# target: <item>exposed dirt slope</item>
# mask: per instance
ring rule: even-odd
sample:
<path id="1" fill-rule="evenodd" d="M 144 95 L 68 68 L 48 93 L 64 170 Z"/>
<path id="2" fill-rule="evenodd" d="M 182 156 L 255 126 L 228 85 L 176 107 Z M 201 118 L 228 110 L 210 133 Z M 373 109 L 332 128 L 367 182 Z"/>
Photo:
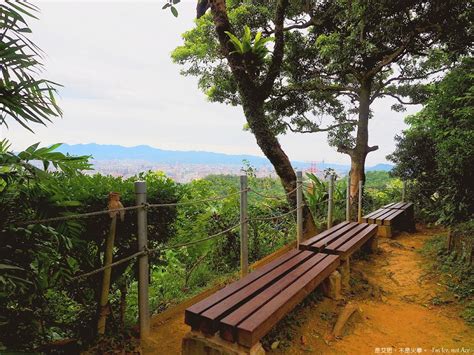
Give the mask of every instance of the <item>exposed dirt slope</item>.
<path id="1" fill-rule="evenodd" d="M 432 353 L 433 348 L 457 349 L 470 348 L 474 354 L 474 329 L 468 326 L 459 318 L 455 303 L 442 306 L 433 306 L 431 301 L 436 295 L 445 291 L 432 275 L 427 274 L 422 265 L 425 261 L 417 251 L 425 241 L 441 231 L 431 229 L 412 234 L 401 234 L 391 240 L 383 239 L 379 243 L 380 251 L 366 260 L 358 260 L 352 263 L 352 272 L 353 278 L 351 292 L 345 295 L 345 300 L 338 302 L 326 299 L 307 307 L 297 309 L 295 316 L 302 321 L 289 345 L 270 353 L 289 354 L 313 353 L 318 354 L 352 354 L 397 353 L 416 352 L 421 350 L 425 353 Z M 153 329 L 151 338 L 143 347 L 144 354 L 179 354 L 182 336 L 190 329 L 183 323 L 182 314 Z M 357 305 L 362 312 L 353 316 L 345 328 L 344 335 L 339 339 L 331 339 L 329 334 L 336 321 L 337 316 L 348 301 Z"/>

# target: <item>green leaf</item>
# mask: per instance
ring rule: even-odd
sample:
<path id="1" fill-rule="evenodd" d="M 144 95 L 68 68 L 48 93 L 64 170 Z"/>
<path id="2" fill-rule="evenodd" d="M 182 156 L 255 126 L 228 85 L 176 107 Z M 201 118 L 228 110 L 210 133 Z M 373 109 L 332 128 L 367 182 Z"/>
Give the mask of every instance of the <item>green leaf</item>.
<path id="1" fill-rule="evenodd" d="M 172 14 L 176 17 L 178 17 L 178 13 L 177 9 L 173 6 L 171 6 L 171 10 Z"/>
<path id="2" fill-rule="evenodd" d="M 12 265 L 2 264 L 0 264 L 0 270 L 24 270 L 23 268 Z"/>
<path id="3" fill-rule="evenodd" d="M 233 44 L 236 50 L 236 52 L 242 54 L 243 52 L 243 46 L 239 39 L 233 34 L 227 31 L 224 32 L 229 36 L 230 40 Z"/>

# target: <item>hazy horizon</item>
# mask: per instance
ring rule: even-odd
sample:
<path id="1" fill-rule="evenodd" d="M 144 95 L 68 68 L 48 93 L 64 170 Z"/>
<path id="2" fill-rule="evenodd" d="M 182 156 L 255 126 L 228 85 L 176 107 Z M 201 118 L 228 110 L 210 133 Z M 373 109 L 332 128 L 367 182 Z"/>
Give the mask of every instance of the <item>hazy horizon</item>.
<path id="1" fill-rule="evenodd" d="M 37 4 L 41 10 L 38 20 L 29 20 L 33 32 L 32 39 L 45 53 L 43 77 L 63 85 L 59 90 L 59 103 L 64 112 L 63 119 L 55 119 L 47 127 L 33 126 L 36 134 L 32 134 L 11 121 L 9 129 L 1 127 L 0 136 L 10 140 L 16 151 L 36 142 L 47 145 L 59 142 L 74 144 L 82 143 L 115 144 L 125 146 L 147 145 L 161 149 L 188 151 L 207 151 L 228 154 L 247 154 L 264 157 L 251 133 L 243 130 L 245 120 L 241 107 L 232 107 L 207 101 L 204 94 L 197 88 L 197 78 L 179 75 L 182 68 L 171 61 L 169 52 L 182 43 L 181 34 L 194 26 L 195 2 L 187 0 L 178 4 L 179 18 L 174 18 L 169 12 L 161 9 L 163 4 L 158 1 L 116 2 L 48 2 L 42 1 Z M 402 119 L 410 113 L 417 112 L 414 106 L 404 113 L 390 111 L 391 100 L 385 99 L 373 103 L 374 117 L 370 122 L 369 145 L 379 145 L 380 149 L 368 155 L 367 166 L 387 162 L 385 156 L 393 151 L 395 144 L 393 137 L 406 127 Z M 325 133 L 305 134 L 290 133 L 279 137 L 281 145 L 292 161 L 323 161 L 340 164 L 349 164 L 349 157 L 328 146 Z"/>

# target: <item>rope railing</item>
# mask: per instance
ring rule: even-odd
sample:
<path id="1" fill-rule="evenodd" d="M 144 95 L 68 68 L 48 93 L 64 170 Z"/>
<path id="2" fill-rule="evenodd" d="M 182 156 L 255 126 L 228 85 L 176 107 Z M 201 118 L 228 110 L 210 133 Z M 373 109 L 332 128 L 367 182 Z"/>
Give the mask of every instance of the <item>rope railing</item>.
<path id="1" fill-rule="evenodd" d="M 71 281 L 73 281 L 87 277 L 88 277 L 101 272 L 107 269 L 121 264 L 125 262 L 135 258 L 139 256 L 147 254 L 147 251 L 139 251 L 129 256 L 102 267 L 86 273 L 76 276 L 71 279 Z"/>
<path id="2" fill-rule="evenodd" d="M 233 196 L 240 195 L 243 191 L 241 190 L 239 191 L 216 197 L 204 199 L 188 201 L 184 202 L 168 203 L 145 204 L 119 208 L 96 211 L 70 215 L 47 218 L 26 221 L 17 223 L 16 226 L 30 225 L 34 224 L 38 224 L 76 219 L 84 218 L 117 212 L 135 210 L 141 208 L 175 207 L 178 206 L 190 205 L 202 203 L 219 201 Z"/>
<path id="3" fill-rule="evenodd" d="M 297 187 L 288 192 L 279 195 L 273 194 L 267 194 L 256 189 L 247 187 L 247 179 L 241 179 L 240 189 L 229 192 L 224 195 L 186 201 L 165 203 L 146 203 L 146 184 L 142 182 L 136 182 L 135 191 L 137 198 L 134 206 L 111 209 L 32 220 L 20 222 L 18 226 L 70 220 L 108 214 L 112 217 L 118 212 L 137 210 L 137 227 L 138 251 L 121 259 L 112 262 L 106 265 L 70 278 L 70 282 L 86 278 L 138 258 L 139 285 L 147 280 L 148 270 L 148 256 L 167 250 L 175 250 L 195 245 L 219 238 L 240 227 L 241 259 L 241 271 L 244 276 L 248 265 L 248 222 L 274 221 L 273 227 L 289 222 L 283 219 L 296 213 L 296 238 L 299 243 L 301 239 L 303 226 L 303 216 L 302 211 L 304 207 L 308 207 L 316 213 L 321 205 L 328 205 L 328 221 L 333 221 L 332 214 L 336 204 L 340 210 L 342 203 L 347 201 L 347 196 L 340 198 L 334 198 L 334 183 L 332 179 L 329 185 L 330 191 L 327 198 L 311 204 L 304 196 L 305 188 L 314 187 L 313 184 L 302 183 L 302 173 L 298 172 Z M 167 245 L 160 245 L 152 249 L 148 249 L 147 233 L 148 227 L 146 215 L 151 209 L 194 205 L 220 201 L 236 196 L 240 196 L 240 221 L 234 223 L 230 226 L 212 235 L 182 243 Z M 275 214 L 266 214 L 248 217 L 248 193 L 252 193 L 266 200 L 286 201 L 289 195 L 296 193 L 297 207 L 289 206 L 281 209 L 286 212 Z M 359 206 L 359 210 L 364 210 L 368 207 L 367 200 L 363 198 Z M 143 190 L 137 189 L 137 184 L 144 184 Z M 140 317 L 144 316 L 140 308 Z M 140 323 L 140 331 L 144 330 Z"/>
<path id="4" fill-rule="evenodd" d="M 70 281 L 74 281 L 79 279 L 88 277 L 101 272 L 107 269 L 121 264 L 142 255 L 146 254 L 150 255 L 159 251 L 176 249 L 201 243 L 205 241 L 213 239 L 223 235 L 227 233 L 240 226 L 241 224 L 240 222 L 228 228 L 213 235 L 200 239 L 185 243 L 172 245 L 168 246 L 163 246 L 151 249 L 148 249 L 141 251 L 135 253 L 122 259 L 120 259 L 108 265 L 98 268 L 86 273 L 73 277 Z"/>
<path id="5" fill-rule="evenodd" d="M 288 192 L 283 195 L 277 196 L 279 195 L 267 195 L 260 192 L 252 188 L 249 188 L 248 190 L 253 193 L 263 198 L 268 199 L 272 199 L 284 201 L 286 198 L 288 196 L 294 193 L 298 190 L 298 187 L 297 187 L 292 190 Z"/>
<path id="6" fill-rule="evenodd" d="M 51 222 L 62 221 L 74 219 L 77 219 L 106 214 L 123 211 L 127 211 L 145 207 L 144 205 L 137 205 L 133 206 L 107 210 L 103 210 L 92 212 L 62 216 L 41 219 L 31 220 L 23 222 L 18 223 L 17 226 L 29 225 L 34 224 L 39 224 Z"/>
<path id="7" fill-rule="evenodd" d="M 176 249 L 193 245 L 197 244 L 216 238 L 225 234 L 235 229 L 236 228 L 241 226 L 240 222 L 232 226 L 213 235 L 203 238 L 185 243 L 178 244 L 150 249 L 149 252 L 152 253 L 163 250 L 169 250 Z"/>
<path id="8" fill-rule="evenodd" d="M 283 214 L 269 216 L 261 217 L 255 217 L 249 218 L 249 221 L 262 221 L 279 219 L 289 215 L 297 211 L 298 209 L 299 208 L 295 208 Z"/>
<path id="9" fill-rule="evenodd" d="M 250 191 L 250 189 L 245 189 L 247 190 L 240 190 L 236 192 L 227 194 L 227 195 L 210 198 L 197 200 L 187 201 L 183 202 L 169 203 L 145 204 L 147 208 L 170 207 L 175 207 L 179 206 L 192 205 L 202 203 L 213 202 L 220 201 L 233 196 L 239 195 L 243 192 L 246 191 Z"/>

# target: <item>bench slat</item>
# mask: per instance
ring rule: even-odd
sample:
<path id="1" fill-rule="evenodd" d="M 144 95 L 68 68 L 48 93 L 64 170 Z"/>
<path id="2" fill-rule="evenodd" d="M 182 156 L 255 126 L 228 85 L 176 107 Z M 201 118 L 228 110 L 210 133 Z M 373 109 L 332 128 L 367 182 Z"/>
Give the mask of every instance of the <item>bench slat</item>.
<path id="1" fill-rule="evenodd" d="M 384 219 L 383 223 L 385 224 L 383 225 L 391 225 L 395 218 L 400 215 L 402 215 L 406 212 L 403 210 L 397 210 L 392 214 Z"/>
<path id="2" fill-rule="evenodd" d="M 302 263 L 307 259 L 314 255 L 314 253 L 307 251 L 303 251 L 275 268 L 255 281 L 224 299 L 200 314 L 200 318 L 199 329 L 205 333 L 212 334 L 218 330 L 218 321 L 246 302 L 267 287 L 272 284 Z"/>
<path id="3" fill-rule="evenodd" d="M 313 252 L 318 252 L 320 251 L 326 246 L 336 239 L 353 229 L 358 227 L 360 225 L 359 224 L 355 222 L 350 222 L 352 223 L 347 224 L 342 228 L 341 228 L 327 236 L 308 246 L 308 250 L 315 251 Z"/>
<path id="4" fill-rule="evenodd" d="M 299 303 L 339 266 L 339 256 L 333 255 L 328 255 L 317 265 L 311 269 L 296 281 L 284 290 L 245 320 L 237 326 L 237 340 L 239 344 L 250 347 L 259 341 L 273 326 Z"/>
<path id="5" fill-rule="evenodd" d="M 362 217 L 365 219 L 366 219 L 370 218 L 379 213 L 383 210 L 385 209 L 383 208 L 379 208 L 381 209 L 377 209 L 377 210 L 370 213 Z"/>
<path id="6" fill-rule="evenodd" d="M 368 223 L 376 223 L 377 218 L 378 219 L 389 211 L 391 210 L 384 209 L 380 209 L 377 214 L 375 214 L 368 219 Z"/>
<path id="7" fill-rule="evenodd" d="M 399 202 L 397 203 L 392 206 L 392 208 L 397 209 L 401 209 L 405 203 L 403 202 Z"/>
<path id="8" fill-rule="evenodd" d="M 368 228 L 365 229 L 361 232 L 352 238 L 346 243 L 337 249 L 338 254 L 342 257 L 345 257 L 351 254 L 369 240 L 370 238 L 375 236 L 377 232 L 378 226 L 374 224 L 370 224 Z"/>
<path id="9" fill-rule="evenodd" d="M 187 308 L 185 312 L 185 323 L 193 327 L 193 329 L 197 327 L 199 322 L 199 314 L 236 292 L 248 285 L 293 257 L 301 252 L 295 248 L 277 259 L 252 272 L 244 278 L 230 284 L 203 300 Z"/>
<path id="10" fill-rule="evenodd" d="M 327 236 L 348 225 L 350 222 L 345 221 L 332 227 L 331 228 L 316 235 L 299 244 L 301 250 L 307 250 L 309 247 L 309 245 L 313 244 Z"/>
<path id="11" fill-rule="evenodd" d="M 346 245 L 352 246 L 352 245 L 356 244 L 356 241 L 368 235 L 372 236 L 375 229 L 377 229 L 377 226 L 373 224 L 367 224 L 363 223 L 365 224 L 360 224 L 360 227 L 351 231 L 351 233 L 346 234 L 336 240 L 332 243 L 327 246 L 324 250 L 324 252 L 336 253 L 336 254 L 340 255 L 341 253 L 350 254 L 356 250 L 356 246 L 352 249 L 345 248 Z"/>
<path id="12" fill-rule="evenodd" d="M 375 224 L 379 225 L 383 225 L 385 219 L 389 217 L 394 214 L 396 214 L 401 210 L 395 209 L 389 209 L 383 214 L 378 216 L 375 221 Z"/>
<path id="13" fill-rule="evenodd" d="M 237 330 L 236 326 L 255 312 L 266 303 L 278 294 L 284 289 L 300 278 L 306 272 L 317 265 L 326 255 L 318 253 L 319 254 L 315 254 L 310 258 L 272 285 L 259 294 L 250 301 L 246 303 L 224 318 L 220 322 L 220 336 L 226 340 L 231 341 L 236 341 Z"/>

